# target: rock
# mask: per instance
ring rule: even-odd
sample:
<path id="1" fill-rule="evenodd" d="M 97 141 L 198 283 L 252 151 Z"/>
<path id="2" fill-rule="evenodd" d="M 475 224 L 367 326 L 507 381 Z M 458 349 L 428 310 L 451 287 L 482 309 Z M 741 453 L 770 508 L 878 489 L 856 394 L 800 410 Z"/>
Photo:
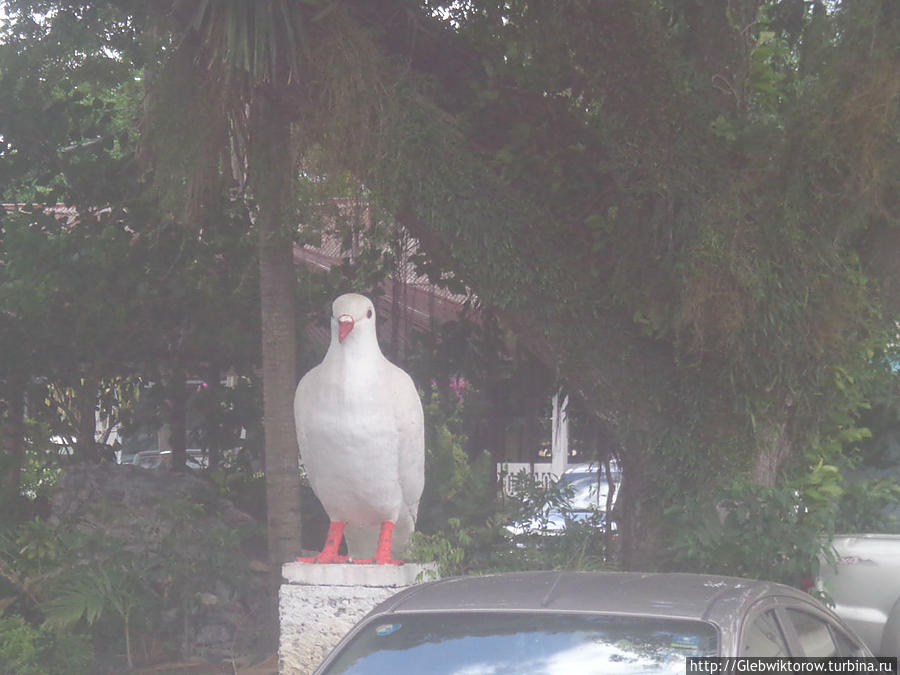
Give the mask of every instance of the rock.
<path id="1" fill-rule="evenodd" d="M 273 642 L 278 629 L 274 624 L 274 601 L 266 591 L 267 577 L 254 562 L 262 555 L 246 544 L 263 529 L 253 518 L 219 496 L 214 485 L 191 473 L 143 469 L 135 466 L 110 464 L 69 466 L 62 471 L 52 497 L 50 521 L 84 538 L 85 545 L 76 550 L 74 565 L 122 565 L 125 560 L 142 570 L 144 591 L 157 602 L 162 625 L 152 629 L 153 621 L 142 628 L 164 632 L 153 637 L 175 645 L 182 645 L 184 626 L 188 626 L 188 655 L 216 661 L 259 650 L 261 642 Z M 185 605 L 189 613 L 186 622 L 183 612 Z"/>
<path id="2" fill-rule="evenodd" d="M 210 623 L 205 625 L 198 631 L 195 639 L 195 643 L 200 646 L 208 647 L 214 645 L 226 645 L 232 641 L 234 636 L 234 627 L 221 623 Z"/>

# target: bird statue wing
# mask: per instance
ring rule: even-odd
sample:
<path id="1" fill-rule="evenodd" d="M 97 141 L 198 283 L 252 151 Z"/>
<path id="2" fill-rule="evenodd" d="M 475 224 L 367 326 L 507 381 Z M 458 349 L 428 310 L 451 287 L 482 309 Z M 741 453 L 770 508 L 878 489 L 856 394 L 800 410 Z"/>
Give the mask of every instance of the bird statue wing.
<path id="1" fill-rule="evenodd" d="M 417 389 L 408 374 L 398 369 L 398 385 L 395 394 L 395 418 L 399 434 L 398 445 L 398 466 L 404 502 L 414 521 L 420 499 L 424 486 L 424 416 L 421 402 Z"/>
<path id="2" fill-rule="evenodd" d="M 415 528 L 419 503 L 424 487 L 424 418 L 421 401 L 416 388 L 408 374 L 396 367 L 392 379 L 392 393 L 395 424 L 398 432 L 397 441 L 397 474 L 402 500 L 396 522 L 392 550 L 395 557 L 401 556 Z"/>

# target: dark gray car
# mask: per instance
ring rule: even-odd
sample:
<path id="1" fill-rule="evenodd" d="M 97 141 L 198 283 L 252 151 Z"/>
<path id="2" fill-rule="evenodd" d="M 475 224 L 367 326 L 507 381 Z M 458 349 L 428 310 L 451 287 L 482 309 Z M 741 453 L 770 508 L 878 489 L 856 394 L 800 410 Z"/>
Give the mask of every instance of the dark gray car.
<path id="1" fill-rule="evenodd" d="M 684 673 L 687 656 L 871 656 L 861 641 L 838 617 L 808 594 L 780 584 L 709 575 L 544 571 L 445 579 L 408 588 L 378 606 L 343 639 L 316 672 L 331 675 L 338 673 L 483 675 L 505 673 L 544 673 L 548 674 L 673 672 Z"/>

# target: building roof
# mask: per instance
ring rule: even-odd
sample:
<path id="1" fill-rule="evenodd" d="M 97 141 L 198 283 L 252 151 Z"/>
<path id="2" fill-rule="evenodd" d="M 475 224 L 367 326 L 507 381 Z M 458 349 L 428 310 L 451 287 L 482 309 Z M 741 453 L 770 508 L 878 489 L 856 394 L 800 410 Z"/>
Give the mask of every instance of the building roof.
<path id="1" fill-rule="evenodd" d="M 431 331 L 434 323 L 458 319 L 474 296 L 452 292 L 444 286 L 433 284 L 426 275 L 420 273 L 413 262 L 414 257 L 418 252 L 418 241 L 409 237 L 394 273 L 379 284 L 383 293 L 374 299 L 379 317 L 389 317 L 398 312 L 393 321 L 383 322 L 379 329 L 379 341 L 392 344 L 396 341 L 392 333 L 396 325 L 398 332 L 396 343 L 406 344 L 410 330 Z M 295 244 L 293 254 L 294 262 L 325 272 L 352 259 L 359 253 L 355 249 L 357 242 L 348 250 L 344 245 L 343 234 L 338 226 L 325 228 L 321 235 L 321 242 L 317 244 Z M 355 209 L 362 209 L 357 217 L 361 223 L 360 237 L 365 238 L 365 231 L 370 225 L 370 215 L 367 207 L 350 200 L 336 200 L 339 209 L 349 212 Z M 313 327 L 308 332 L 310 337 L 320 343 L 328 343 L 328 330 L 322 327 Z"/>

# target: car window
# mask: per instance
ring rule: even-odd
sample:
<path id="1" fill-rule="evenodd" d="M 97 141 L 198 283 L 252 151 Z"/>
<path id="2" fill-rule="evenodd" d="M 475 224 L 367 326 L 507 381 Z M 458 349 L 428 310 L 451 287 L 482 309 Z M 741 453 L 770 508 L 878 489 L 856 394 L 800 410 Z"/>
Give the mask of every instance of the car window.
<path id="1" fill-rule="evenodd" d="M 756 616 L 750 623 L 744 634 L 743 643 L 740 652 L 741 656 L 766 657 L 790 656 L 786 641 L 774 611 L 770 610 Z"/>
<path id="2" fill-rule="evenodd" d="M 828 657 L 840 655 L 827 622 L 820 618 L 809 613 L 794 609 L 788 609 L 787 614 L 795 630 L 804 655 L 810 657 Z"/>
<path id="3" fill-rule="evenodd" d="M 620 673 L 685 673 L 687 656 L 713 656 L 718 654 L 718 634 L 713 626 L 704 622 L 655 618 L 543 613 L 441 612 L 437 613 L 399 615 L 373 620 L 362 628 L 323 672 L 332 675 L 337 673 L 411 675 L 458 675 L 466 673 L 561 675 Z"/>
<path id="4" fill-rule="evenodd" d="M 570 508 L 574 510 L 589 510 L 593 508 L 600 508 L 605 509 L 609 487 L 605 477 L 598 480 L 597 474 L 579 474 L 565 477 L 561 484 L 572 491 L 569 501 Z"/>

